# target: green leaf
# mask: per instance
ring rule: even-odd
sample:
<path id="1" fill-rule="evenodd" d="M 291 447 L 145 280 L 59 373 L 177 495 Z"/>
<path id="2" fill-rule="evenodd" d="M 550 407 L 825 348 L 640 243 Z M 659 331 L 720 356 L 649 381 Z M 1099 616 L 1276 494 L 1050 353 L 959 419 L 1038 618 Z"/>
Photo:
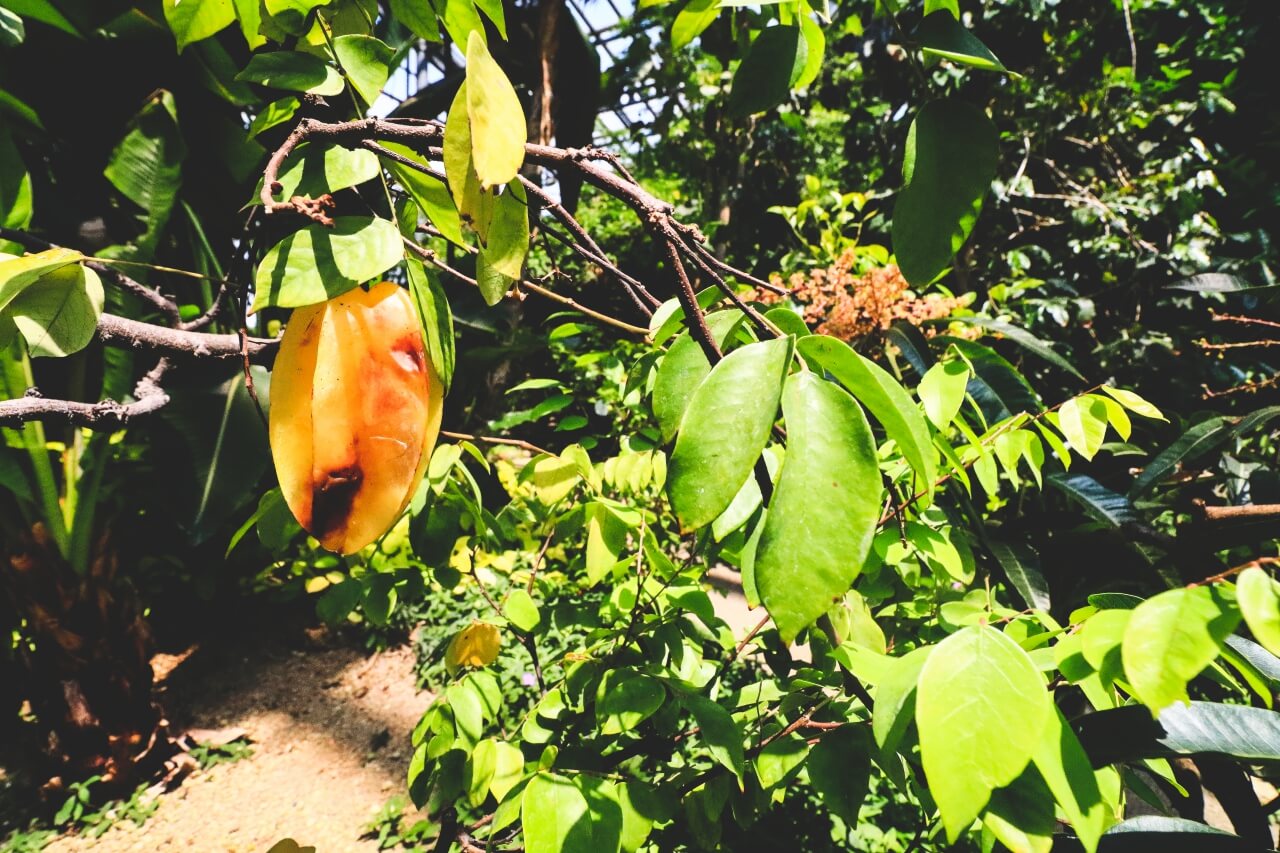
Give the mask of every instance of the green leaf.
<path id="1" fill-rule="evenodd" d="M 337 217 L 332 229 L 316 223 L 290 235 L 268 251 L 256 272 L 254 312 L 266 307 L 296 307 L 325 301 L 379 275 L 398 263 L 404 255 L 400 235 L 391 221 L 365 216 Z"/>
<path id="2" fill-rule="evenodd" d="M 394 52 L 390 47 L 378 39 L 367 35 L 354 34 L 337 36 L 333 41 L 333 49 L 339 65 L 345 73 L 353 88 L 367 107 L 372 105 L 379 97 L 389 78 Z"/>
<path id="3" fill-rule="evenodd" d="M 338 70 L 314 55 L 290 51 L 276 51 L 253 55 L 245 69 L 236 76 L 236 81 L 254 83 L 274 88 L 304 92 L 327 97 L 339 95 L 345 88 L 345 80 Z"/>
<path id="4" fill-rule="evenodd" d="M 508 183 L 515 179 L 524 159 L 524 146 L 527 141 L 526 119 L 518 97 L 511 83 L 492 57 L 479 33 L 473 31 L 467 39 L 467 115 L 469 119 L 473 165 L 482 188 L 486 189 Z"/>
<path id="5" fill-rule="evenodd" d="M 62 357 L 83 349 L 94 337 L 99 316 L 103 311 L 104 293 L 98 273 L 79 264 L 60 267 L 46 273 L 15 297 L 4 310 L 3 316 L 11 318 L 26 341 L 31 356 Z"/>
<path id="6" fill-rule="evenodd" d="M 805 740 L 797 734 L 793 733 L 774 739 L 757 755 L 754 761 L 757 775 L 761 788 L 766 791 L 788 781 L 800 768 L 808 754 L 809 748 Z"/>
<path id="7" fill-rule="evenodd" d="M 925 56 L 949 60 L 984 70 L 1003 72 L 1007 70 L 985 44 L 959 23 L 956 17 L 947 10 L 926 15 L 916 32 L 916 37 Z"/>
<path id="8" fill-rule="evenodd" d="M 652 406 L 664 443 L 669 442 L 677 433 L 689 402 L 699 385 L 711 371 L 711 366 L 701 346 L 687 331 L 675 338 L 663 358 L 656 375 L 652 395 Z M 707 313 L 706 321 L 713 338 L 722 349 L 725 342 L 742 323 L 744 315 L 736 309 Z"/>
<path id="9" fill-rule="evenodd" d="M 778 402 L 792 354 L 790 338 L 750 344 L 733 351 L 714 367 L 690 400 L 670 459 L 667 486 L 672 506 L 683 530 L 696 530 L 715 520 L 732 502 L 764 448 L 777 415 Z"/>
<path id="10" fill-rule="evenodd" d="M 395 178 L 417 203 L 430 222 L 447 240 L 463 248 L 468 245 L 464 239 L 458 210 L 449 192 L 448 185 L 443 177 L 437 178 L 393 160 L 387 160 L 385 165 Z M 384 147 L 425 166 L 431 165 L 421 155 L 406 146 L 384 141 Z"/>
<path id="11" fill-rule="evenodd" d="M 728 711 L 716 702 L 701 696 L 691 695 L 681 699 L 692 714 L 699 728 L 698 738 L 709 750 L 713 759 L 734 773 L 741 785 L 745 768 L 745 756 L 742 743 L 743 734 Z"/>
<path id="12" fill-rule="evenodd" d="M 833 600 L 845 593 L 861 570 L 871 546 L 880 513 L 883 488 L 876 460 L 876 447 L 862 409 L 846 391 L 806 371 L 792 375 L 786 382 L 782 403 L 787 432 L 787 450 L 754 564 L 755 585 L 785 644 L 829 609 Z"/>
<path id="13" fill-rule="evenodd" d="M 532 631 L 541 623 L 541 614 L 536 604 L 528 592 L 520 588 L 516 588 L 509 593 L 504 605 L 504 611 L 511 624 L 521 631 L 527 633 Z"/>
<path id="14" fill-rule="evenodd" d="M 1124 634 L 1122 652 L 1125 674 L 1135 696 L 1155 714 L 1177 701 L 1188 701 L 1186 685 L 1216 658 L 1227 636 L 1231 634 L 1240 619 L 1239 613 L 1218 587 L 1211 586 L 1169 590 L 1152 597 L 1133 610 Z"/>
<path id="15" fill-rule="evenodd" d="M 471 806 L 476 807 L 482 804 L 488 796 L 490 786 L 496 770 L 498 740 L 489 738 L 479 742 L 468 756 L 464 771 L 466 779 L 464 784 Z"/>
<path id="16" fill-rule="evenodd" d="M 630 670 L 609 670 L 601 681 L 598 688 L 596 702 L 596 715 L 602 734 L 615 735 L 630 731 L 658 710 L 666 699 L 666 691 L 660 682 L 644 674 Z"/>
<path id="17" fill-rule="evenodd" d="M 1051 605 L 1048 585 L 1040 568 L 1038 557 L 1032 549 L 1023 543 L 989 540 L 988 546 L 1008 578 L 1028 607 L 1048 612 Z"/>
<path id="18" fill-rule="evenodd" d="M 327 5 L 333 0 L 262 0 L 264 9 L 276 25 L 292 35 L 300 36 L 305 35 L 308 28 L 308 17 L 314 9 Z"/>
<path id="19" fill-rule="evenodd" d="M 570 778 L 547 772 L 540 772 L 533 776 L 523 792 L 521 814 L 525 850 L 529 853 L 598 853 L 594 847 L 589 805 L 581 789 Z"/>
<path id="20" fill-rule="evenodd" d="M 1107 807 L 1100 790 L 1096 774 L 1085 751 L 1074 732 L 1055 707 L 1033 756 L 1035 765 L 1087 851 L 1095 850 L 1101 835 L 1111 820 Z"/>
<path id="21" fill-rule="evenodd" d="M 903 185 L 894 210 L 892 224 L 893 249 L 904 276 L 915 287 L 929 283 L 948 267 L 952 258 L 967 239 L 981 210 L 982 200 L 995 174 L 998 152 L 996 129 L 984 112 L 971 105 L 950 99 L 933 101 L 922 108 L 911 125 L 904 158 Z"/>
<path id="22" fill-rule="evenodd" d="M 286 161 L 278 179 L 282 189 L 273 194 L 274 198 L 288 200 L 295 196 L 304 196 L 315 198 L 366 182 L 378 176 L 380 169 L 377 156 L 368 150 L 352 150 L 337 146 L 324 147 L 308 144 L 297 149 Z M 260 204 L 260 193 L 256 192 L 251 203 Z"/>
<path id="23" fill-rule="evenodd" d="M 1245 621 L 1258 643 L 1273 654 L 1280 654 L 1280 586 L 1261 568 L 1253 567 L 1244 571 L 1237 580 L 1237 592 L 1238 605 Z"/>
<path id="24" fill-rule="evenodd" d="M 857 825 L 861 805 L 867 794 L 871 769 L 871 738 L 866 725 L 849 724 L 826 733 L 810 752 L 807 762 L 810 783 L 822 798 L 823 804 L 852 828 Z"/>
<path id="25" fill-rule="evenodd" d="M 0 259 L 0 312 L 6 311 L 10 303 L 25 290 L 44 276 L 69 265 L 79 263 L 84 257 L 80 252 L 63 248 L 55 248 L 36 253 L 14 258 Z"/>
<path id="26" fill-rule="evenodd" d="M 166 21 L 175 37 L 179 54 L 189 44 L 208 38 L 230 25 L 235 19 L 235 8 L 230 0 L 164 0 L 163 10 Z"/>
<path id="27" fill-rule="evenodd" d="M 654 823 L 663 823 L 670 819 L 675 807 L 666 791 L 635 780 L 629 780 L 623 783 L 613 783 L 612 793 L 621 810 L 622 821 L 621 838 L 621 849 L 630 853 L 636 853 L 644 844 L 650 833 Z"/>
<path id="28" fill-rule="evenodd" d="M 1236 835 L 1197 821 L 1153 814 L 1130 818 L 1109 829 L 1102 839 L 1099 849 L 1107 853 L 1123 853 L 1135 850 L 1160 850 L 1181 853 L 1239 853 L 1256 850 L 1251 844 Z"/>
<path id="29" fill-rule="evenodd" d="M 890 753 L 896 751 L 915 715 L 916 691 L 921 671 L 934 646 L 924 646 L 913 650 L 900 658 L 887 658 L 890 664 L 875 686 L 875 703 L 872 722 L 872 731 L 876 742 L 884 753 Z"/>
<path id="30" fill-rule="evenodd" d="M 445 692 L 445 698 L 453 714 L 458 731 L 473 742 L 478 742 L 483 734 L 484 726 L 484 708 L 479 693 L 466 681 L 450 685 Z"/>
<path id="31" fill-rule="evenodd" d="M 476 6 L 494 25 L 500 37 L 504 41 L 508 39 L 504 10 L 502 0 L 476 0 Z"/>
<path id="32" fill-rule="evenodd" d="M 797 346 L 802 357 L 816 362 L 846 388 L 880 423 L 917 474 L 917 490 L 925 491 L 924 506 L 931 502 L 937 476 L 937 452 L 932 442 L 928 426 L 918 407 L 904 388 L 886 371 L 838 339 L 816 335 L 800 339 Z"/>
<path id="33" fill-rule="evenodd" d="M 825 35 L 821 26 L 816 22 L 808 11 L 807 4 L 802 9 L 799 20 L 799 26 L 806 45 L 805 54 L 805 65 L 797 79 L 792 84 L 792 88 L 797 89 L 806 88 L 816 80 L 821 71 L 826 45 Z"/>
<path id="34" fill-rule="evenodd" d="M 28 227 L 32 216 L 32 180 L 8 129 L 3 127 L 0 131 L 0 226 L 22 230 Z"/>
<path id="35" fill-rule="evenodd" d="M 1082 474 L 1070 475 L 1059 473 L 1046 477 L 1046 483 L 1060 490 L 1072 500 L 1080 504 L 1089 516 L 1100 523 L 1115 528 L 1138 521 L 1137 512 L 1129 498 L 1107 489 L 1090 476 Z"/>
<path id="36" fill-rule="evenodd" d="M 771 26 L 761 31 L 735 73 L 726 106 L 729 116 L 742 117 L 770 109 L 786 101 L 792 88 L 802 79 L 806 69 L 808 46 L 800 28 L 795 26 Z"/>
<path id="37" fill-rule="evenodd" d="M 1137 499 L 1145 494 L 1183 463 L 1192 461 L 1201 455 L 1214 449 L 1232 435 L 1235 422 L 1231 417 L 1220 416 L 1208 418 L 1190 427 L 1174 442 L 1150 461 L 1131 485 L 1128 494 L 1131 499 Z"/>
<path id="38" fill-rule="evenodd" d="M 922 378 L 917 390 L 929 420 L 941 431 L 945 431 L 954 419 L 964 401 L 970 373 L 969 367 L 963 359 L 953 358 L 935 363 Z"/>
<path id="39" fill-rule="evenodd" d="M 1072 448 L 1086 459 L 1091 460 L 1101 446 L 1104 439 L 1108 422 L 1108 413 L 1104 401 L 1095 395 L 1090 394 L 1067 400 L 1058 411 L 1058 425 Z"/>
<path id="40" fill-rule="evenodd" d="M 391 17 L 405 26 L 418 37 L 433 43 L 439 43 L 441 39 L 438 21 L 430 0 L 390 0 Z"/>
<path id="41" fill-rule="evenodd" d="M 296 114 L 301 102 L 296 96 L 288 96 L 287 97 L 274 101 L 262 108 L 254 118 L 249 128 L 247 138 L 252 139 L 264 131 L 288 121 Z"/>
<path id="42" fill-rule="evenodd" d="M 530 234 L 529 207 L 525 189 L 516 178 L 508 184 L 506 191 L 495 200 L 486 242 L 481 251 L 487 265 L 513 281 L 522 277 L 525 257 L 528 251 Z"/>
<path id="43" fill-rule="evenodd" d="M 1022 853 L 1049 853 L 1053 845 L 1053 834 L 1055 827 L 1053 800 L 1050 791 L 1034 765 L 1028 765 L 1021 775 L 1009 785 L 994 792 L 983 817 L 984 827 L 1007 848 Z"/>
<path id="44" fill-rule="evenodd" d="M 266 43 L 266 37 L 260 33 L 261 23 L 262 5 L 260 0 L 233 0 L 237 20 L 248 47 L 252 51 Z"/>
<path id="45" fill-rule="evenodd" d="M 495 741 L 494 751 L 495 755 L 493 774 L 489 789 L 498 802 L 502 802 L 521 780 L 524 775 L 524 756 L 520 749 L 502 741 Z"/>
<path id="46" fill-rule="evenodd" d="M 688 45 L 712 23 L 720 13 L 721 8 L 717 0 L 690 0 L 677 15 L 673 24 L 671 34 L 671 45 L 673 50 L 679 50 Z"/>
<path id="47" fill-rule="evenodd" d="M 139 217 L 145 227 L 144 233 L 134 241 L 143 256 L 152 254 L 172 211 L 181 183 L 181 172 L 186 150 L 179 127 L 173 95 L 162 89 L 152 96 L 130 123 L 128 132 L 114 150 L 103 174 L 127 198 L 141 209 Z"/>
<path id="48" fill-rule="evenodd" d="M 11 47 L 22 43 L 25 38 L 25 29 L 22 18 L 7 9 L 0 7 L 0 47 Z"/>
<path id="49" fill-rule="evenodd" d="M 992 331 L 1014 342 L 1033 354 L 1082 380 L 1086 379 L 1069 361 L 1054 350 L 1050 344 L 1018 326 L 1008 323 L 981 316 L 958 316 L 953 318 L 948 318 L 947 322 L 962 322 Z"/>
<path id="50" fill-rule="evenodd" d="M 1202 293 L 1231 293 L 1261 290 L 1277 287 L 1277 284 L 1254 285 L 1246 279 L 1233 275 L 1221 273 L 1204 273 L 1189 277 L 1167 287 L 1166 289 Z"/>
<path id="51" fill-rule="evenodd" d="M 4 0 L 3 5 L 13 12 L 25 17 L 47 24 L 63 31 L 77 38 L 82 38 L 81 34 L 69 20 L 48 0 Z"/>
<path id="52" fill-rule="evenodd" d="M 433 0 L 447 33 L 459 50 L 463 50 L 468 43 L 472 32 L 484 40 L 485 34 L 483 22 L 473 0 Z"/>
<path id="53" fill-rule="evenodd" d="M 482 250 L 476 257 L 476 276 L 478 287 L 482 297 L 487 305 L 493 306 L 505 298 L 515 280 L 490 265 L 484 252 Z"/>
<path id="54" fill-rule="evenodd" d="M 455 366 L 455 339 L 452 313 L 446 296 L 438 278 L 416 258 L 406 257 L 406 268 L 410 294 L 417 310 L 428 355 L 442 383 L 445 393 L 450 389 Z"/>
<path id="55" fill-rule="evenodd" d="M 1011 783 L 1023 772 L 1038 747 L 1054 707 L 1040 675 L 1027 653 L 1006 635 L 988 625 L 964 628 L 939 643 L 925 662 L 917 689 L 916 719 L 920 737 L 921 757 L 929 788 L 939 808 L 949 841 L 955 842 L 987 804 L 993 791 Z"/>
<path id="56" fill-rule="evenodd" d="M 1101 390 L 1111 397 L 1131 412 L 1149 418 L 1167 421 L 1163 414 L 1152 404 L 1137 394 L 1129 390 L 1119 389 L 1104 385 Z"/>

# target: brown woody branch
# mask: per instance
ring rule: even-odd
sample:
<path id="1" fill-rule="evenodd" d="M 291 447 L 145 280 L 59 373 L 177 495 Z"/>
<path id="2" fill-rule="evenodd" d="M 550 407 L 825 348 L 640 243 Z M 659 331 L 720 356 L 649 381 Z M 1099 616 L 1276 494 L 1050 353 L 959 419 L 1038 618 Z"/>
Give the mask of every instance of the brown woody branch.
<path id="1" fill-rule="evenodd" d="M 117 430 L 127 425 L 135 418 L 149 414 L 163 407 L 170 400 L 160 382 L 173 365 L 167 358 L 161 358 L 152 370 L 145 374 L 134 389 L 135 402 L 122 404 L 113 400 L 91 403 L 43 398 L 34 387 L 22 398 L 0 402 L 0 426 L 17 426 L 28 421 L 38 420 L 99 430 Z"/>

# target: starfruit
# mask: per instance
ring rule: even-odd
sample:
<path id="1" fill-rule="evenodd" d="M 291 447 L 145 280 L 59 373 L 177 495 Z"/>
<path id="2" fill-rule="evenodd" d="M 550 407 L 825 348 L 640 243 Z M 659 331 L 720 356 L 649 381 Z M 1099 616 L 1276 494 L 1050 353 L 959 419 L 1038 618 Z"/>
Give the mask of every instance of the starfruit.
<path id="1" fill-rule="evenodd" d="M 284 499 L 298 522 L 328 550 L 351 555 L 381 537 L 399 518 L 422 480 L 441 422 L 443 386 L 426 354 L 416 309 L 406 291 L 387 281 L 366 290 L 359 287 L 325 302 L 295 309 L 286 327 L 273 370 L 269 434 L 275 468 Z"/>

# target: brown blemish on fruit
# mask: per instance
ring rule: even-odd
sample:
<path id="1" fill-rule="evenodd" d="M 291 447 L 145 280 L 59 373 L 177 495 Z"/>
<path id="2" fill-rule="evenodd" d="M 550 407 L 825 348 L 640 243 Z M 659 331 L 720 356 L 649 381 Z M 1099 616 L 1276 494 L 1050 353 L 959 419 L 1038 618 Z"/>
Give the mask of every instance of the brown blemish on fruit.
<path id="1" fill-rule="evenodd" d="M 330 533 L 344 528 L 349 518 L 355 499 L 364 481 L 364 474 L 359 464 L 355 463 L 329 471 L 314 483 L 312 491 L 311 525 L 310 533 L 323 541 Z"/>
<path id="2" fill-rule="evenodd" d="M 393 359 L 404 370 L 416 373 L 425 370 L 425 355 L 421 342 L 421 338 L 416 334 L 404 336 L 395 342 L 389 350 Z"/>

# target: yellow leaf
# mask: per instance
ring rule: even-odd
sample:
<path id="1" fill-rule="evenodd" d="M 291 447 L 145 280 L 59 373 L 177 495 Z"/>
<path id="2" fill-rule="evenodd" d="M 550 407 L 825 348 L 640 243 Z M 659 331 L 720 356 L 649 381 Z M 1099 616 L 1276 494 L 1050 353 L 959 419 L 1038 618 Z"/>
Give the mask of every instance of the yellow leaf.
<path id="1" fill-rule="evenodd" d="M 467 85 L 465 81 L 460 87 L 447 115 L 443 151 L 443 157 L 447 181 L 461 220 L 479 236 L 482 242 L 487 241 L 488 228 L 492 213 L 493 196 L 481 187 L 473 162 L 471 129 L 468 114 Z"/>
<path id="2" fill-rule="evenodd" d="M 446 666 L 451 675 L 462 667 L 483 667 L 493 662 L 497 657 L 501 641 L 499 630 L 496 626 L 482 621 L 475 621 L 454 636 L 446 651 Z"/>
<path id="3" fill-rule="evenodd" d="M 470 126 L 473 165 L 482 187 L 487 189 L 507 183 L 515 178 L 524 160 L 524 146 L 527 140 L 527 130 L 524 113 L 518 97 L 511 83 L 492 57 L 479 33 L 473 30 L 468 39 L 466 100 Z"/>

